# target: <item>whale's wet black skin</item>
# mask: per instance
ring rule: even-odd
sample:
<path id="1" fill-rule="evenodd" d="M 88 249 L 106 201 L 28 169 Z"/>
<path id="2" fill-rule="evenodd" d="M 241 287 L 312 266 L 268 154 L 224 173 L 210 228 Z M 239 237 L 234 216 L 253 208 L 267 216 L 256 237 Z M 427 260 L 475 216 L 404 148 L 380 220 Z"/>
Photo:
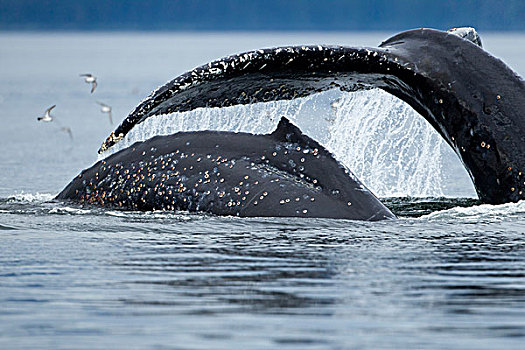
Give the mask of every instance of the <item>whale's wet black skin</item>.
<path id="1" fill-rule="evenodd" d="M 106 158 L 80 174 L 58 195 L 57 199 L 67 199 L 104 206 L 136 210 L 185 210 L 246 217 L 265 216 L 341 218 L 359 220 L 378 220 L 394 218 L 393 214 L 342 165 L 334 159 L 330 153 L 315 141 L 305 135 L 284 117 L 274 132 L 268 135 L 211 131 L 183 132 L 167 136 L 157 136 L 143 142 L 139 142 Z"/>
<path id="2" fill-rule="evenodd" d="M 481 202 L 494 204 L 520 200 L 525 197 L 525 81 L 500 61 L 472 42 L 452 33 L 428 29 L 419 29 L 401 33 L 387 40 L 375 48 L 358 48 L 334 46 L 302 46 L 265 49 L 232 56 L 202 66 L 182 75 L 156 90 L 127 117 L 102 146 L 99 152 L 103 152 L 121 139 L 136 125 L 151 116 L 179 111 L 187 111 L 201 107 L 217 107 L 296 98 L 334 88 L 349 91 L 378 87 L 407 102 L 435 128 L 458 155 L 469 172 Z"/>

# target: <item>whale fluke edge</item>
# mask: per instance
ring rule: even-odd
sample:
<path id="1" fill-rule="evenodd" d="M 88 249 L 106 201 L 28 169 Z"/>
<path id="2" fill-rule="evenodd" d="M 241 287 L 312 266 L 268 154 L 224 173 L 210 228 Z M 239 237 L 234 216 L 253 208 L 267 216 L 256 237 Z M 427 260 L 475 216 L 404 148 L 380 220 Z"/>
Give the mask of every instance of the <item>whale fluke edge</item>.
<path id="1" fill-rule="evenodd" d="M 178 77 L 156 90 L 133 111 L 106 140 L 99 151 L 103 152 L 120 140 L 137 124 L 154 115 L 186 111 L 201 107 L 219 107 L 279 100 L 288 100 L 335 88 L 347 91 L 375 88 L 380 88 L 407 102 L 433 126 L 458 155 L 469 173 L 481 202 L 494 204 L 517 201 L 525 197 L 525 82 L 505 64 L 471 41 L 474 37 L 466 31 L 461 34 L 430 29 L 417 29 L 398 34 L 383 42 L 378 47 L 360 48 L 337 46 L 296 46 L 257 50 L 227 57 L 197 68 Z"/>

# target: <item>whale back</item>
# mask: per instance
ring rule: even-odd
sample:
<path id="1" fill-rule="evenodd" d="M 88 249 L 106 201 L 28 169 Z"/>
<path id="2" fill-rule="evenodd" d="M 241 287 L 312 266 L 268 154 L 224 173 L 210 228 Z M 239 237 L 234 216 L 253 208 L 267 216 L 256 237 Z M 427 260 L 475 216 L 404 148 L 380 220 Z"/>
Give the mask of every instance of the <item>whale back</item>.
<path id="1" fill-rule="evenodd" d="M 69 184 L 56 198 L 85 203 L 131 210 L 184 210 L 245 217 L 267 216 L 339 218 L 361 220 L 379 220 L 395 217 L 390 211 L 323 147 L 303 133 L 284 117 L 274 132 L 267 135 L 213 131 L 183 132 L 166 136 L 157 136 L 146 141 L 137 143 L 110 156 L 84 171 Z"/>

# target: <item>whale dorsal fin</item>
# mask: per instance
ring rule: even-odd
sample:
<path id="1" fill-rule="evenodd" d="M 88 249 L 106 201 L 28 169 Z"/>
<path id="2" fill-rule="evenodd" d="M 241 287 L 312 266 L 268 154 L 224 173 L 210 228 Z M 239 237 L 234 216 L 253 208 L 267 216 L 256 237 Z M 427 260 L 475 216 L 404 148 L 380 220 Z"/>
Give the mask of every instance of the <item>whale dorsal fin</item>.
<path id="1" fill-rule="evenodd" d="M 289 119 L 283 116 L 280 120 L 277 127 L 271 134 L 274 139 L 285 142 L 302 143 L 308 143 L 311 139 L 307 136 L 303 134 L 299 128 L 289 121 Z"/>
<path id="2" fill-rule="evenodd" d="M 270 135 L 273 138 L 278 141 L 285 142 L 289 142 L 298 144 L 304 147 L 316 148 L 322 153 L 331 154 L 324 147 L 315 140 L 311 138 L 305 134 L 295 125 L 287 118 L 283 116 L 280 120 L 277 127 Z"/>

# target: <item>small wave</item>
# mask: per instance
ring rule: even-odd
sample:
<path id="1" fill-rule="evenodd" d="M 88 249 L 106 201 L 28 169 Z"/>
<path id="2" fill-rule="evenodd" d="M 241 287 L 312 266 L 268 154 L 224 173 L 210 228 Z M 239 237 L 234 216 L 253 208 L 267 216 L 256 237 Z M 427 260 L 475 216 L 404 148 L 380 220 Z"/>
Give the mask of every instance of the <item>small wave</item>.
<path id="1" fill-rule="evenodd" d="M 108 211 L 105 213 L 109 216 L 122 217 L 127 217 L 127 214 L 125 212 L 119 211 L 115 211 L 111 210 L 113 211 Z"/>
<path id="2" fill-rule="evenodd" d="M 192 213 L 185 211 L 174 211 L 176 212 L 168 211 L 135 211 L 112 209 L 110 210 L 102 208 L 98 208 L 97 211 L 98 214 L 127 219 L 145 220 L 146 221 L 160 219 L 175 219 L 179 221 L 186 221 L 201 217 L 205 217 L 207 214 L 197 213 Z"/>
<path id="3" fill-rule="evenodd" d="M 525 213 L 525 201 L 520 201 L 516 203 L 509 203 L 497 205 L 484 204 L 468 207 L 455 207 L 453 208 L 435 212 L 422 216 L 421 219 L 445 219 L 449 220 L 453 218 L 462 220 L 463 221 L 473 221 L 477 222 L 481 219 L 502 220 L 500 219 L 518 216 L 523 216 Z"/>
<path id="4" fill-rule="evenodd" d="M 87 209 L 80 208 L 66 207 L 55 207 L 49 210 L 49 214 L 64 214 L 83 215 L 90 214 L 94 211 Z"/>
<path id="5" fill-rule="evenodd" d="M 28 193 L 20 192 L 22 193 L 15 194 L 7 198 L 8 203 L 9 202 L 30 203 L 40 202 L 44 202 L 53 200 L 56 195 L 57 194 L 43 193 Z"/>
<path id="6" fill-rule="evenodd" d="M 132 212 L 135 214 L 135 218 L 142 219 L 150 219 L 155 220 L 160 219 L 164 219 L 180 221 L 189 221 L 201 219 L 206 218 L 211 216 L 205 213 L 191 213 L 187 211 L 177 211 L 173 212 L 169 211 L 148 211 L 146 212 Z"/>
<path id="7" fill-rule="evenodd" d="M 130 220 L 145 221 L 151 221 L 167 219 L 167 220 L 186 221 L 206 217 L 206 214 L 198 213 L 192 213 L 184 211 L 178 211 L 174 212 L 170 211 L 135 211 L 112 209 L 107 208 L 91 207 L 90 206 L 86 207 L 79 206 L 77 207 L 55 207 L 48 211 L 49 214 L 85 215 L 110 216 L 110 217 L 121 218 Z"/>
<path id="8" fill-rule="evenodd" d="M 469 198 L 439 197 L 387 197 L 380 200 L 395 214 L 400 217 L 421 217 L 436 212 L 442 212 L 442 211 L 458 207 L 471 207 L 480 203 L 477 199 Z"/>
<path id="9" fill-rule="evenodd" d="M 45 193 L 26 193 L 22 192 L 6 197 L 0 198 L 0 213 L 11 214 L 22 214 L 35 215 L 46 214 L 50 207 L 55 206 L 54 200 L 55 194 Z"/>
<path id="10" fill-rule="evenodd" d="M 2 225 L 0 223 L 0 231 L 12 230 L 16 230 L 16 228 L 8 226 Z"/>

